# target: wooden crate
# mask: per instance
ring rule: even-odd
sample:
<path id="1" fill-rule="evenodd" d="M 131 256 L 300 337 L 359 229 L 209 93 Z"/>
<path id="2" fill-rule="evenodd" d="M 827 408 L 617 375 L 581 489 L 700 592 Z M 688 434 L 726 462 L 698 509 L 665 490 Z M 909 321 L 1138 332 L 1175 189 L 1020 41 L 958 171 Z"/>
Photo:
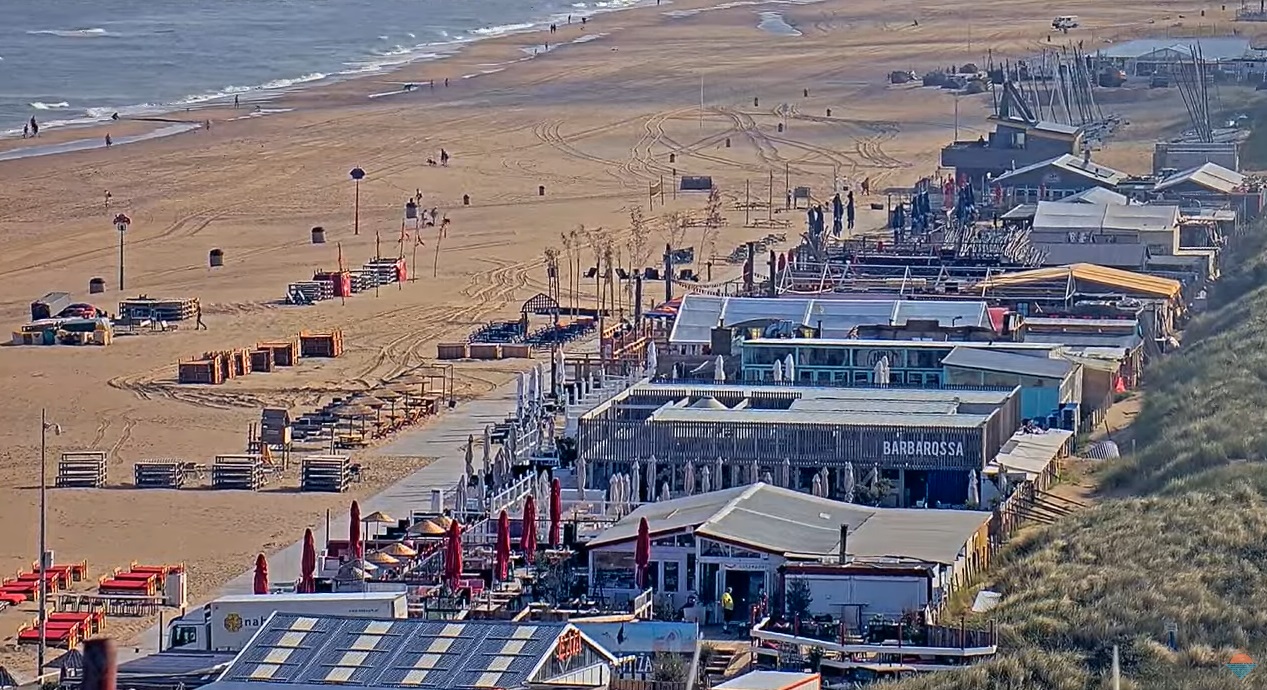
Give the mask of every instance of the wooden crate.
<path id="1" fill-rule="evenodd" d="M 340 455 L 312 455 L 303 457 L 302 464 L 300 490 L 306 492 L 333 492 L 340 493 L 347 490 L 352 480 L 352 472 L 350 459 L 346 456 Z"/>
<path id="2" fill-rule="evenodd" d="M 250 351 L 251 371 L 270 372 L 274 370 L 274 350 L 267 348 L 261 348 Z"/>
<path id="3" fill-rule="evenodd" d="M 441 343 L 437 345 L 437 358 L 443 360 L 467 359 L 468 355 L 468 343 Z"/>
<path id="4" fill-rule="evenodd" d="M 273 361 L 276 366 L 287 367 L 296 365 L 300 357 L 300 352 L 298 340 L 282 340 L 280 341 L 269 341 L 256 344 L 258 349 L 268 349 L 273 351 Z"/>
<path id="5" fill-rule="evenodd" d="M 217 356 L 210 359 L 197 359 L 178 362 L 178 383 L 185 384 L 221 384 L 225 380 L 220 360 Z"/>
<path id="6" fill-rule="evenodd" d="M 471 343 L 468 347 L 469 356 L 471 359 L 484 360 L 494 360 L 501 359 L 502 353 L 502 345 L 497 343 Z"/>
<path id="7" fill-rule="evenodd" d="M 98 451 L 83 451 L 79 452 L 66 452 L 61 455 L 59 462 L 55 485 L 60 488 L 100 488 L 105 486 L 107 478 L 107 462 L 106 453 Z"/>
<path id="8" fill-rule="evenodd" d="M 501 357 L 504 359 L 530 359 L 532 356 L 532 346 L 525 344 L 501 344 Z"/>
<path id="9" fill-rule="evenodd" d="M 256 454 L 245 455 L 224 455 L 216 456 L 211 469 L 211 488 L 223 490 L 240 490 L 257 491 L 267 483 L 267 474 L 262 457 Z"/>
<path id="10" fill-rule="evenodd" d="M 303 332 L 299 334 L 300 354 L 304 357 L 315 357 L 330 358 L 342 356 L 344 349 L 342 330 L 336 329 L 327 333 L 317 333 Z"/>

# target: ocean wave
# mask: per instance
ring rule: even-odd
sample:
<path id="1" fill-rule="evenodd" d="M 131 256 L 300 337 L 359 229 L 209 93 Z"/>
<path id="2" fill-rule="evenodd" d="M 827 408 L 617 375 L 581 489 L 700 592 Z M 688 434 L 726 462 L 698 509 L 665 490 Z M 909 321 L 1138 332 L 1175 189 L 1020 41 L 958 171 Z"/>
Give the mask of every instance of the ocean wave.
<path id="1" fill-rule="evenodd" d="M 537 23 L 526 22 L 524 23 L 519 23 L 487 27 L 471 30 L 470 33 L 477 35 L 486 37 L 503 35 L 508 33 L 524 31 L 538 27 Z"/>
<path id="2" fill-rule="evenodd" d="M 29 103 L 30 107 L 37 110 L 49 110 L 70 108 L 69 103 L 64 101 L 60 102 L 50 103 L 39 102 L 38 101 Z"/>
<path id="3" fill-rule="evenodd" d="M 29 35 L 45 35 L 70 38 L 78 38 L 107 36 L 111 34 L 102 28 L 83 28 L 85 29 L 63 30 L 32 30 L 25 32 Z"/>
<path id="4" fill-rule="evenodd" d="M 384 57 L 389 57 L 410 54 L 413 49 L 404 47 L 398 44 L 391 49 L 382 51 L 373 51 L 373 54 Z"/>

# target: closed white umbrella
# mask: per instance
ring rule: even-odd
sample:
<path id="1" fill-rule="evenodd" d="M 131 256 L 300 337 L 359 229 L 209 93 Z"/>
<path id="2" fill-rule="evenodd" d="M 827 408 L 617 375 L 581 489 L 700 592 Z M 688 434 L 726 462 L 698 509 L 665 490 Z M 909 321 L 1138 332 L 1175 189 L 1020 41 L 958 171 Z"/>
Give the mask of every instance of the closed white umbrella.
<path id="1" fill-rule="evenodd" d="M 714 364 L 714 381 L 719 382 L 725 382 L 726 379 L 723 356 L 717 355 Z"/>
<path id="2" fill-rule="evenodd" d="M 648 344 L 646 355 L 646 376 L 654 378 L 658 369 L 658 355 L 654 341 Z"/>
<path id="3" fill-rule="evenodd" d="M 776 360 L 773 366 L 772 373 L 772 378 L 774 382 L 782 382 L 783 378 L 783 369 L 781 361 Z"/>
<path id="4" fill-rule="evenodd" d="M 823 467 L 820 473 L 822 486 L 822 496 L 826 498 L 830 496 L 830 487 L 831 487 L 829 470 L 825 467 Z"/>
<path id="5" fill-rule="evenodd" d="M 662 484 L 660 494 L 659 501 L 668 501 L 671 497 L 669 485 L 667 481 Z"/>
<path id="6" fill-rule="evenodd" d="M 888 368 L 888 357 L 886 355 L 877 362 L 873 370 L 873 374 L 874 384 L 883 386 L 889 384 Z"/>
<path id="7" fill-rule="evenodd" d="M 562 348 L 556 350 L 555 360 L 556 382 L 557 386 L 562 387 L 566 382 L 566 370 L 565 357 Z"/>
<path id="8" fill-rule="evenodd" d="M 713 477 L 716 490 L 721 490 L 725 488 L 723 478 L 723 459 L 719 456 L 715 462 L 713 470 Z"/>
<path id="9" fill-rule="evenodd" d="M 578 488 L 578 498 L 582 501 L 586 501 L 586 493 L 587 471 L 586 463 L 583 457 L 578 454 L 575 463 L 575 471 Z"/>
<path id="10" fill-rule="evenodd" d="M 474 474 L 473 455 L 474 457 L 474 437 L 472 433 L 471 435 L 468 435 L 468 442 L 466 448 L 464 464 L 464 471 L 468 476 Z"/>
<path id="11" fill-rule="evenodd" d="M 487 492 L 484 474 L 477 474 L 475 484 L 477 504 L 481 513 L 486 512 L 488 508 L 487 503 Z"/>
<path id="12" fill-rule="evenodd" d="M 762 476 L 761 481 L 767 484 L 772 485 L 774 484 L 771 471 L 766 470 Z"/>
<path id="13" fill-rule="evenodd" d="M 791 467 L 789 458 L 784 458 L 781 468 L 781 483 L 784 488 L 791 488 Z"/>
<path id="14" fill-rule="evenodd" d="M 813 476 L 811 492 L 813 496 L 822 496 L 822 489 L 823 491 L 821 475 L 816 474 Z"/>
<path id="15" fill-rule="evenodd" d="M 630 505 L 636 504 L 640 501 L 641 487 L 641 477 L 642 465 L 636 458 L 632 463 L 629 475 L 630 481 L 630 494 L 626 497 Z"/>
<path id="16" fill-rule="evenodd" d="M 709 467 L 706 465 L 701 468 L 700 487 L 700 493 L 708 493 L 712 490 L 711 471 Z"/>
<path id="17" fill-rule="evenodd" d="M 653 455 L 648 459 L 646 471 L 646 481 L 645 486 L 647 487 L 648 501 L 654 500 L 652 495 L 657 486 L 658 474 L 658 464 L 655 457 Z"/>
<path id="18" fill-rule="evenodd" d="M 635 492 L 635 484 L 628 473 L 621 473 L 621 510 L 622 514 L 626 514 L 632 511 L 633 506 L 637 499 Z"/>
<path id="19" fill-rule="evenodd" d="M 486 425 L 484 429 L 483 439 L 482 460 L 482 473 L 487 476 L 492 470 L 491 464 L 492 454 L 491 446 L 492 444 L 491 437 L 492 425 Z"/>
<path id="20" fill-rule="evenodd" d="M 615 513 L 619 513 L 619 493 L 620 489 L 619 482 L 619 474 L 613 474 L 609 479 L 609 485 L 607 494 L 608 510 Z"/>
<path id="21" fill-rule="evenodd" d="M 464 474 L 460 477 L 455 490 L 455 507 L 460 514 L 465 513 L 468 501 L 468 492 L 469 476 Z"/>
<path id="22" fill-rule="evenodd" d="M 856 480 L 852 463 L 847 461 L 841 471 L 842 475 L 842 495 L 841 500 L 849 503 L 853 503 L 855 499 Z"/>
<path id="23" fill-rule="evenodd" d="M 695 477 L 695 466 L 693 461 L 688 460 L 685 465 L 684 470 L 683 483 L 685 495 L 694 495 L 696 486 Z"/>
<path id="24" fill-rule="evenodd" d="M 979 506 L 980 502 L 980 489 L 977 472 L 974 470 L 969 473 L 968 498 L 968 503 Z"/>
<path id="25" fill-rule="evenodd" d="M 784 376 L 786 381 L 791 382 L 796 382 L 794 361 L 793 357 L 789 352 L 784 361 Z"/>
<path id="26" fill-rule="evenodd" d="M 543 379 L 541 365 L 538 365 L 532 369 L 533 375 L 533 394 L 532 401 L 534 404 L 539 403 L 543 396 Z"/>
<path id="27" fill-rule="evenodd" d="M 1000 468 L 997 483 L 999 492 L 1002 498 L 1006 498 L 1010 488 L 1010 482 L 1005 468 Z"/>
<path id="28" fill-rule="evenodd" d="M 750 462 L 748 482 L 754 484 L 759 481 L 759 467 L 757 459 L 754 457 Z"/>
<path id="29" fill-rule="evenodd" d="M 526 385 L 525 376 L 521 371 L 516 378 L 516 418 L 521 420 L 524 416 L 524 412 L 526 396 Z"/>

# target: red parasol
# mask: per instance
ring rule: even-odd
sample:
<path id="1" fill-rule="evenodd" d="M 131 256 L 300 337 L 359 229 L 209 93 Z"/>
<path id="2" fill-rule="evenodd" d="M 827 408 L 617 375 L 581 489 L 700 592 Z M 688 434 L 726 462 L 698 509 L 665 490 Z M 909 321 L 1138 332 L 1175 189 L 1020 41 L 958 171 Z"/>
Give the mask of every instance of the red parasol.
<path id="1" fill-rule="evenodd" d="M 554 478 L 551 483 L 550 498 L 550 528 L 549 543 L 552 548 L 558 548 L 561 544 L 562 501 L 561 494 L 561 486 L 559 478 Z"/>
<path id="2" fill-rule="evenodd" d="M 363 557 L 363 545 L 361 531 L 361 514 L 358 501 L 354 500 L 351 505 L 351 511 L 349 527 L 349 543 L 350 557 L 355 561 L 359 563 Z"/>
<path id="3" fill-rule="evenodd" d="M 317 554 L 316 556 L 315 540 L 312 530 L 309 528 L 305 531 L 301 561 L 301 578 L 298 588 L 299 593 L 315 593 L 315 577 Z"/>
<path id="4" fill-rule="evenodd" d="M 463 552 L 461 538 L 461 524 L 455 519 L 450 525 L 450 529 L 446 546 L 445 563 L 445 578 L 452 590 L 457 590 L 459 585 L 463 569 Z"/>
<path id="5" fill-rule="evenodd" d="M 254 581 L 253 586 L 254 594 L 260 595 L 269 593 L 268 563 L 265 554 L 259 553 L 255 563 Z"/>
<path id="6" fill-rule="evenodd" d="M 646 586 L 646 572 L 650 562 L 651 543 L 648 523 L 645 517 L 640 519 L 635 547 L 635 560 L 637 584 L 640 589 Z"/>
<path id="7" fill-rule="evenodd" d="M 504 581 L 508 579 L 511 553 L 510 520 L 506 511 L 502 510 L 499 515 L 497 532 L 496 549 L 496 573 L 498 581 Z"/>
<path id="8" fill-rule="evenodd" d="M 537 514 L 535 497 L 530 494 L 526 497 L 523 509 L 522 520 L 523 524 L 520 545 L 527 563 L 534 563 L 537 540 L 536 530 Z"/>

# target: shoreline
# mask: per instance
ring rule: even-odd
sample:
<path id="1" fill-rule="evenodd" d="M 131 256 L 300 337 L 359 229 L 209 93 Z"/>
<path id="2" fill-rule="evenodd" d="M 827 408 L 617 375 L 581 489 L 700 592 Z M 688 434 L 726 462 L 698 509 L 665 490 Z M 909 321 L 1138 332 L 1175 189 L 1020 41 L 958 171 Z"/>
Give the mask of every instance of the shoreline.
<path id="1" fill-rule="evenodd" d="M 41 124 L 40 137 L 25 138 L 18 129 L 0 130 L 0 162 L 19 159 L 104 148 L 104 133 L 119 123 L 133 123 L 163 120 L 169 123 L 200 123 L 208 117 L 187 118 L 180 117 L 224 110 L 233 112 L 259 107 L 266 111 L 293 110 L 284 104 L 290 100 L 350 85 L 393 76 L 424 65 L 448 64 L 481 46 L 517 43 L 518 38 L 549 33 L 551 24 L 558 24 L 558 34 L 584 26 L 579 21 L 563 25 L 569 14 L 556 14 L 544 19 L 531 20 L 494 33 L 478 35 L 487 28 L 467 30 L 471 36 L 447 42 L 415 45 L 416 56 L 364 70 L 347 70 L 308 80 L 312 73 L 291 78 L 277 78 L 263 85 L 248 87 L 244 91 L 207 97 L 195 95 L 185 97 L 193 100 L 154 106 L 120 106 L 119 113 L 136 108 L 135 114 L 120 115 L 118 120 L 78 118 L 66 121 L 54 119 L 48 122 L 59 124 Z M 621 15 L 668 6 L 708 5 L 708 1 L 658 0 L 637 0 L 618 7 L 576 8 L 570 16 L 586 18 Z M 550 46 L 539 55 L 522 49 L 520 58 L 496 63 L 501 69 L 450 76 L 450 80 L 466 80 L 503 71 L 514 64 L 554 52 L 563 46 L 542 41 L 534 44 Z M 749 0 L 754 4 L 813 4 L 825 0 Z M 126 143 L 116 136 L 116 145 L 172 136 L 185 130 L 141 137 L 132 135 Z M 49 150 L 16 155 L 3 155 L 20 147 Z M 564 43 L 579 45 L 597 40 L 608 35 L 574 40 L 587 35 L 582 35 Z M 415 92 L 422 90 L 430 79 L 397 81 L 416 84 Z M 64 133 L 77 132 L 82 136 L 71 145 Z M 395 91 L 367 94 L 372 99 L 395 95 Z M 240 95 L 241 108 L 234 108 L 232 98 Z M 41 113 L 56 114 L 59 109 L 44 109 Z M 54 142 L 42 143 L 51 135 L 57 135 Z M 27 143 L 39 139 L 41 144 L 33 146 Z M 286 85 L 269 88 L 273 83 Z M 212 119 L 213 123 L 228 121 Z"/>
<path id="2" fill-rule="evenodd" d="M 627 27 L 575 22 L 556 26 L 559 40 L 524 41 L 529 37 L 550 37 L 550 19 L 533 22 L 533 27 L 453 42 L 454 49 L 359 74 L 336 75 L 290 87 L 273 90 L 244 92 L 240 108 L 233 107 L 230 95 L 193 104 L 105 120 L 41 129 L 40 144 L 31 146 L 32 139 L 0 135 L 0 163 L 61 154 L 105 149 L 104 136 L 110 132 L 116 147 L 157 140 L 198 131 L 198 125 L 209 119 L 214 131 L 231 123 L 250 120 L 256 106 L 266 115 L 283 115 L 298 111 L 396 103 L 404 97 L 450 89 L 481 78 L 502 74 L 515 66 L 611 38 L 613 32 Z M 644 0 L 617 8 L 578 9 L 574 16 L 631 18 L 635 26 L 695 19 L 705 14 L 763 7 L 812 6 L 828 0 Z M 369 91 L 363 86 L 377 81 L 385 87 Z M 113 134 L 120 126 L 132 130 L 120 137 Z M 754 11 L 754 29 L 761 19 Z M 444 105 L 437 100 L 425 105 Z M 402 89 L 386 88 L 387 83 Z"/>

